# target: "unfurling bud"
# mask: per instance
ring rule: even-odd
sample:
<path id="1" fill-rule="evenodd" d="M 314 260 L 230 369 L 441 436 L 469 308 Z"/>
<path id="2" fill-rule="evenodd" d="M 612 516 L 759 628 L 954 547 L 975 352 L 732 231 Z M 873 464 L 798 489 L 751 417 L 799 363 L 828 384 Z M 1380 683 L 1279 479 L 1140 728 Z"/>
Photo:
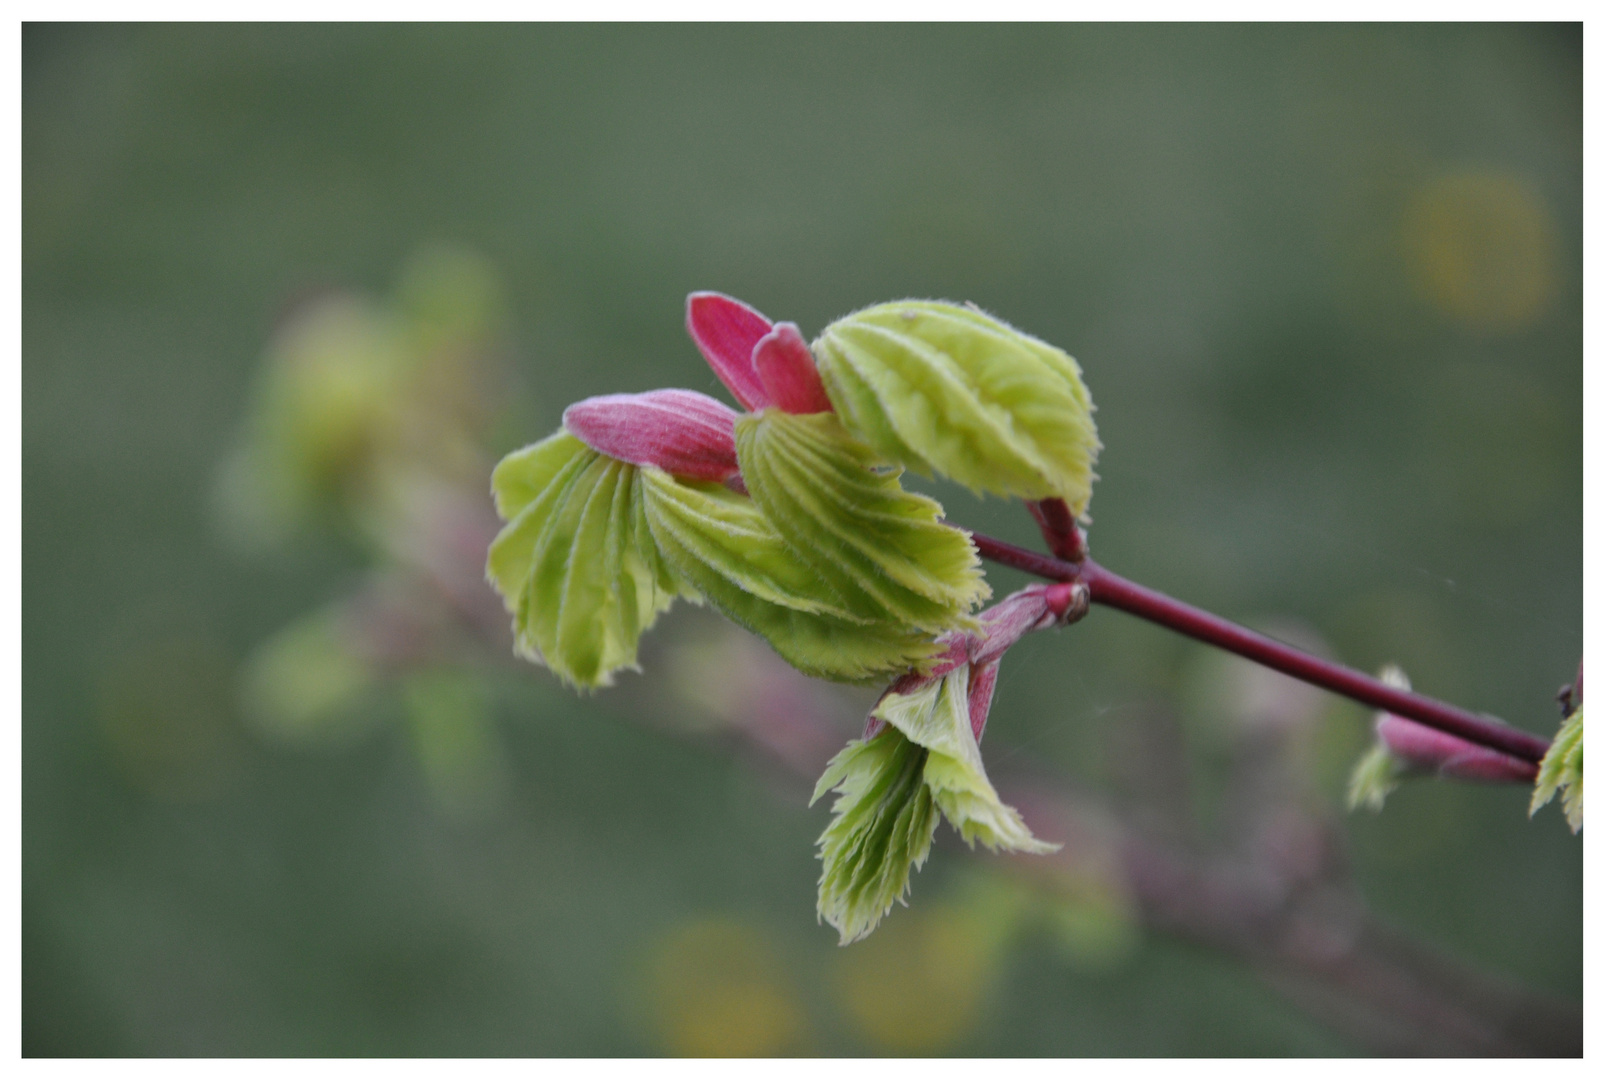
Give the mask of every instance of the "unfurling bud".
<path id="1" fill-rule="evenodd" d="M 1538 772 L 1532 763 L 1474 744 L 1460 738 L 1392 714 L 1381 714 L 1376 723 L 1376 735 L 1391 755 L 1410 768 L 1433 772 L 1445 778 L 1487 782 L 1531 782 Z"/>
<path id="2" fill-rule="evenodd" d="M 808 414 L 830 412 L 832 408 L 806 342 L 795 324 L 787 322 L 779 324 L 753 347 L 752 363 L 774 406 L 790 414 Z"/>
<path id="3" fill-rule="evenodd" d="M 833 411 L 826 393 L 807 343 L 794 323 L 774 324 L 756 310 L 732 298 L 713 292 L 692 293 L 687 299 L 687 330 L 716 374 L 742 405 L 755 413 L 772 405 L 787 413 L 807 414 Z"/>
<path id="4" fill-rule="evenodd" d="M 1533 764 L 1396 715 L 1380 711 L 1375 718 L 1376 742 L 1351 773 L 1347 801 L 1351 810 L 1363 805 L 1380 812 L 1387 796 L 1406 776 L 1430 774 L 1445 778 L 1488 783 L 1531 783 L 1539 771 Z M 1389 664 L 1380 672 L 1379 679 L 1390 686 L 1409 691 L 1410 680 L 1398 666 Z"/>
<path id="5" fill-rule="evenodd" d="M 1385 712 L 1377 714 L 1375 729 L 1379 742 L 1400 765 L 1410 771 L 1435 773 L 1446 778 L 1487 782 L 1532 782 L 1537 769 L 1529 762 L 1498 752 L 1405 718 Z M 1389 664 L 1379 675 L 1383 682 L 1400 689 L 1410 690 L 1410 680 L 1398 666 Z"/>

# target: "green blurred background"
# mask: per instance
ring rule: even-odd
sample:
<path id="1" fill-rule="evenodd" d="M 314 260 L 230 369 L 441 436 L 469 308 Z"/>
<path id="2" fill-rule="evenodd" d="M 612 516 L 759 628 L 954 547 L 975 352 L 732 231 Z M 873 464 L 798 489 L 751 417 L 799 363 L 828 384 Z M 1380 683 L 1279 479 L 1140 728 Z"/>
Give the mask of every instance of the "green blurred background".
<path id="1" fill-rule="evenodd" d="M 23 1026 L 25 1054 L 609 1055 L 678 1052 L 1078 1055 L 1337 1054 L 1363 1049 L 1291 1005 L 1233 959 L 1156 933 L 1099 964 L 1019 942 L 981 966 L 961 950 L 943 980 L 919 980 L 940 1030 L 903 1043 L 872 1019 L 878 994 L 915 993 L 868 963 L 962 893 L 975 866 L 949 832 L 877 938 L 846 951 L 814 920 L 812 843 L 829 814 L 721 743 L 641 720 L 655 705 L 624 689 L 578 698 L 531 666 L 495 681 L 498 796 L 475 814 L 444 812 L 399 724 L 317 751 L 265 740 L 242 720 L 239 671 L 256 644 L 351 583 L 364 556 L 337 538 L 252 557 L 223 541 L 212 494 L 286 300 L 319 284 L 383 297 L 412 253 L 439 242 L 476 250 L 500 276 L 522 405 L 494 451 L 545 436 L 580 396 L 674 385 L 718 392 L 681 326 L 686 292 L 718 288 L 813 333 L 848 309 L 906 295 L 971 300 L 1078 356 L 1098 405 L 1103 454 L 1090 542 L 1105 565 L 1231 617 L 1297 626 L 1357 667 L 1399 661 L 1421 689 L 1547 734 L 1582 647 L 1582 36 L 1580 27 L 706 27 L 29 27 L 23 32 Z M 1346 824 L 1358 881 L 1380 915 L 1427 945 L 1561 999 L 1582 999 L 1582 850 L 1553 808 L 1527 821 L 1525 791 L 1420 783 Z M 1134 709 L 1169 707 L 1199 731 L 1201 649 L 1111 612 L 1024 643 L 1004 666 L 987 755 L 1099 790 L 1109 743 Z M 1333 708 L 1316 771 L 1332 806 L 1367 737 L 1363 712 Z M 938 489 L 955 519 L 1026 544 L 1034 530 L 1021 508 Z"/>

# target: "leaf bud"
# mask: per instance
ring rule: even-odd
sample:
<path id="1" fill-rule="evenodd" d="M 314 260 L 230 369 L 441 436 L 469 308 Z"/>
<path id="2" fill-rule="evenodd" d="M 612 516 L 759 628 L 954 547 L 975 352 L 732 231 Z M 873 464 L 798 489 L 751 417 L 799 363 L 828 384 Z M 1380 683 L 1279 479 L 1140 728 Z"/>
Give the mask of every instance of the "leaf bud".
<path id="1" fill-rule="evenodd" d="M 773 328 L 772 322 L 756 310 L 737 300 L 716 292 L 694 292 L 687 297 L 687 329 L 694 342 L 721 381 L 744 407 L 755 412 L 770 404 L 769 396 L 753 364 L 753 353 L 756 346 Z"/>
<path id="2" fill-rule="evenodd" d="M 824 388 L 808 346 L 795 324 L 787 322 L 779 324 L 753 347 L 752 363 L 773 405 L 787 413 L 804 414 L 831 412 L 833 408 Z"/>
<path id="3" fill-rule="evenodd" d="M 736 412 L 709 396 L 687 390 L 667 389 L 638 394 L 615 394 L 590 398 L 570 406 L 563 414 L 564 427 L 595 451 L 636 466 L 655 466 L 673 475 L 698 480 L 724 481 L 738 472 L 733 429 Z"/>

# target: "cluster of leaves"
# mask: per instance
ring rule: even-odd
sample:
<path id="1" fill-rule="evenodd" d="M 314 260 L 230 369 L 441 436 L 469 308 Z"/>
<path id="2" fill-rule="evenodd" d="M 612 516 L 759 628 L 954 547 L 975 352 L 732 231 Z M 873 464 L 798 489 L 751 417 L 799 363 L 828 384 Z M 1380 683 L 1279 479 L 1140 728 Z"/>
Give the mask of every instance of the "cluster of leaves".
<path id="1" fill-rule="evenodd" d="M 818 904 L 822 916 L 839 930 L 843 944 L 864 937 L 907 891 L 909 874 L 925 862 L 940 813 L 972 848 L 977 838 L 990 849 L 1044 854 L 1059 847 L 1036 839 L 1015 810 L 1003 803 L 986 775 L 979 750 L 1002 655 L 1024 633 L 1061 622 L 1072 612 L 1077 590 L 1067 585 L 1039 586 L 1024 589 L 983 613 L 978 631 L 947 634 L 943 660 L 927 671 L 905 675 L 884 693 L 873 710 L 865 739 L 853 741 L 831 761 L 815 788 L 814 801 L 835 789 L 834 820 L 819 840 L 824 867 Z"/>
<path id="2" fill-rule="evenodd" d="M 1030 589 L 978 615 L 976 609 L 991 595 L 969 534 L 945 522 L 940 504 L 901 487 L 903 469 L 954 479 L 976 491 L 1031 500 L 1060 500 L 1077 515 L 1087 508 L 1099 445 L 1079 367 L 1067 354 L 973 308 L 921 300 L 877 305 L 831 323 L 810 347 L 794 324 L 777 324 L 728 296 L 699 292 L 688 299 L 687 326 L 693 340 L 745 413 L 688 390 L 590 398 L 566 409 L 561 431 L 502 460 L 491 479 L 497 510 L 507 523 L 490 549 L 486 572 L 512 615 L 517 650 L 579 688 L 608 686 L 617 670 L 635 667 L 638 639 L 677 598 L 709 605 L 766 640 L 789 664 L 810 675 L 858 684 L 896 680 L 872 715 L 869 731 L 834 760 L 818 791 L 839 790 L 835 819 L 821 841 L 820 913 L 850 941 L 867 934 L 906 888 L 909 871 L 924 861 L 939 814 L 967 840 L 1006 850 L 1049 851 L 998 797 L 983 769 L 978 745 L 1001 652 L 1023 632 L 1063 619 L 1074 605 L 1068 587 Z"/>
<path id="3" fill-rule="evenodd" d="M 496 355 L 501 349 L 504 318 L 500 283 L 488 264 L 468 251 L 440 247 L 418 253 L 404 268 L 392 295 L 382 300 L 332 289 L 309 294 L 287 311 L 273 335 L 257 374 L 249 412 L 219 478 L 218 492 L 227 527 L 241 546 L 263 550 L 319 528 L 331 528 L 380 544 L 378 518 L 390 510 L 398 489 L 422 474 L 440 480 L 478 479 L 483 468 L 481 445 L 497 414 Z"/>

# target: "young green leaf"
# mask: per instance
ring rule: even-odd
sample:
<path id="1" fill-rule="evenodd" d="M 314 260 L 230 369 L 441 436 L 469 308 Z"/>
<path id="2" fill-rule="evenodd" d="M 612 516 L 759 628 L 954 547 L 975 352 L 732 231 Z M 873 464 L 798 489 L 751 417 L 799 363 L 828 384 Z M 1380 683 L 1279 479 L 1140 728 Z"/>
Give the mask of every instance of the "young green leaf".
<path id="1" fill-rule="evenodd" d="M 844 601 L 849 615 L 867 620 L 900 622 L 935 633 L 976 625 L 968 612 L 991 593 L 981 573 L 979 558 L 967 534 L 941 521 L 942 507 L 934 500 L 902 490 L 896 471 L 886 472 L 884 462 L 867 446 L 850 436 L 833 413 L 794 415 L 772 408 L 737 419 L 735 426 L 737 455 L 750 496 L 795 554 Z"/>
<path id="2" fill-rule="evenodd" d="M 822 868 L 818 898 L 819 916 L 839 931 L 843 945 L 867 936 L 907 889 L 910 872 L 922 865 L 928 853 L 938 810 L 972 848 L 977 838 L 990 849 L 1048 854 L 1059 847 L 1036 839 L 1015 810 L 1002 802 L 986 776 L 972 728 L 969 708 L 970 666 L 963 663 L 940 678 L 925 680 L 907 693 L 887 691 L 871 715 L 887 725 L 867 741 L 854 741 L 832 761 L 816 787 L 814 801 L 833 788 L 839 792 L 831 823 L 819 840 Z"/>
<path id="3" fill-rule="evenodd" d="M 527 657 L 547 665 L 564 680 L 582 688 L 610 685 L 613 672 L 635 665 L 638 639 L 677 595 L 693 596 L 658 551 L 644 522 L 641 469 L 604 456 L 563 431 L 505 459 L 492 476 L 498 507 L 514 515 L 490 547 L 486 573 L 514 616 L 515 646 Z"/>
<path id="4" fill-rule="evenodd" d="M 820 916 L 838 931 L 844 945 L 867 936 L 895 903 L 906 898 L 911 871 L 924 865 L 939 818 L 936 805 L 922 775 L 929 752 L 892 727 L 867 740 L 852 740 L 830 763 L 816 786 L 812 802 L 834 788 L 839 794 L 833 806 L 833 820 L 818 841 L 824 868 L 819 882 L 818 909 Z"/>
<path id="5" fill-rule="evenodd" d="M 1075 360 L 1061 351 L 975 309 L 942 302 L 904 301 L 870 307 L 830 324 L 812 346 L 825 389 L 847 429 L 885 456 L 921 473 L 945 475 L 974 490 L 1031 499 L 1062 497 L 1078 516 L 1086 510 L 1095 476 L 1092 470 L 1100 447 L 1092 417 L 1093 407 Z"/>
<path id="6" fill-rule="evenodd" d="M 645 515 L 657 545 L 686 581 L 735 622 L 764 637 L 787 662 L 808 674 L 840 681 L 865 682 L 921 664 L 939 650 L 931 635 L 903 622 L 862 618 L 849 610 L 838 594 L 789 548 L 753 500 L 716 483 L 679 481 L 656 469 L 644 469 Z"/>
<path id="7" fill-rule="evenodd" d="M 551 484 L 553 480 L 575 457 L 583 455 L 587 449 L 586 445 L 565 430 L 559 430 L 547 438 L 505 456 L 492 472 L 492 492 L 497 512 L 504 521 L 512 521 Z"/>
<path id="8" fill-rule="evenodd" d="M 931 751 L 923 776 L 944 816 L 971 847 L 978 838 L 987 848 L 1043 854 L 1057 850 L 1058 846 L 1036 840 L 1014 808 L 1004 805 L 987 777 L 973 730 L 969 708 L 970 666 L 964 664 L 941 678 L 906 694 L 888 691 L 871 714 L 903 732 L 908 738 Z"/>
<path id="9" fill-rule="evenodd" d="M 1563 724 L 1540 765 L 1529 813 L 1534 813 L 1560 793 L 1567 821 L 1574 833 L 1581 830 L 1583 823 L 1583 710 L 1581 704 Z"/>

